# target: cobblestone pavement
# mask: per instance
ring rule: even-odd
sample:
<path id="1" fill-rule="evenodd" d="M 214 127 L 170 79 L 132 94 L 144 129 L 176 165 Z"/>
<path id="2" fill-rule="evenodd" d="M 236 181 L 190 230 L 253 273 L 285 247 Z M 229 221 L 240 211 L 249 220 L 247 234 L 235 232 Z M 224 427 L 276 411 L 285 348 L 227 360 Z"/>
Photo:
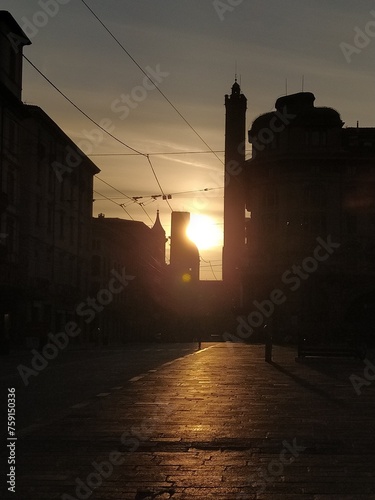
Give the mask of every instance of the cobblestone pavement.
<path id="1" fill-rule="evenodd" d="M 16 495 L 9 493 L 9 498 L 44 500 L 62 499 L 143 500 L 223 499 L 228 500 L 364 500 L 375 499 L 375 438 L 374 427 L 375 405 L 375 374 L 370 365 L 356 359 L 307 359 L 296 363 L 294 350 L 275 346 L 272 365 L 264 362 L 264 347 L 240 344 L 217 344 L 178 359 L 124 383 L 123 387 L 78 406 L 62 418 L 17 439 L 17 458 Z M 349 379 L 354 374 L 361 378 Z"/>

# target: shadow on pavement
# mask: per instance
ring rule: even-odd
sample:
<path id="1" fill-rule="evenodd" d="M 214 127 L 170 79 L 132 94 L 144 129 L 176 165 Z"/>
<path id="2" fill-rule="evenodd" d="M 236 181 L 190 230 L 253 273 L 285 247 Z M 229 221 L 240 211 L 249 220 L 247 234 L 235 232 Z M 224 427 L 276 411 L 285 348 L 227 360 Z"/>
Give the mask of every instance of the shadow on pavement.
<path id="1" fill-rule="evenodd" d="M 343 407 L 345 406 L 344 401 L 337 399 L 333 396 L 322 389 L 314 385 L 308 381 L 293 373 L 273 361 L 272 360 L 269 364 L 282 373 L 292 379 L 301 386 L 310 391 L 328 400 L 332 403 L 338 406 Z"/>

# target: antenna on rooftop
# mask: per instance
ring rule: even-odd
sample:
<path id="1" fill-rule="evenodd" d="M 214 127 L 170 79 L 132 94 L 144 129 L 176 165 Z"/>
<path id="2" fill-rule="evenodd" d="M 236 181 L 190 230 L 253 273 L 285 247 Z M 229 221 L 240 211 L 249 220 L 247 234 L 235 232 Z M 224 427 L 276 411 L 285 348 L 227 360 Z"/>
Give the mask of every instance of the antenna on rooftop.
<path id="1" fill-rule="evenodd" d="M 302 75 L 302 92 L 304 92 L 304 75 Z"/>
<path id="2" fill-rule="evenodd" d="M 285 95 L 288 95 L 288 81 L 286 77 L 285 82 Z"/>

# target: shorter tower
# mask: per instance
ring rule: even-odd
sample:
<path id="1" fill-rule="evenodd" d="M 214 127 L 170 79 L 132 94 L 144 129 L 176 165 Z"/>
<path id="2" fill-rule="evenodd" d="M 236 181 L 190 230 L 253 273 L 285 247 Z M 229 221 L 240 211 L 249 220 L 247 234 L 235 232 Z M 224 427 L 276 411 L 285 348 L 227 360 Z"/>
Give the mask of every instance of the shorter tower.
<path id="1" fill-rule="evenodd" d="M 171 219 L 171 238 L 170 261 L 170 267 L 172 280 L 176 283 L 182 283 L 195 282 L 199 281 L 199 252 L 195 244 L 187 237 L 187 229 L 190 222 L 190 212 L 172 212 Z"/>

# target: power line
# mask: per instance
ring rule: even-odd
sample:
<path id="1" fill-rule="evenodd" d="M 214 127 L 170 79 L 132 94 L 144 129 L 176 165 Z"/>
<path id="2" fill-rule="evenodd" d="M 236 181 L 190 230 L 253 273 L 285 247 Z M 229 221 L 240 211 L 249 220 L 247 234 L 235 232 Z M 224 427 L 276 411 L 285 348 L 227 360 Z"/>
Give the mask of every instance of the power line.
<path id="1" fill-rule="evenodd" d="M 148 153 L 148 156 L 162 156 L 173 155 L 194 154 L 212 154 L 212 151 L 178 151 L 176 152 L 166 152 Z M 107 156 L 135 156 L 138 154 L 136 153 L 96 153 L 94 154 L 88 155 L 89 157 L 98 156 L 106 157 Z M 226 151 L 217 150 L 216 153 L 223 153 Z"/>
<path id="2" fill-rule="evenodd" d="M 84 116 L 99 128 L 115 140 L 126 147 L 134 152 L 139 155 L 146 156 L 145 154 L 130 146 L 126 143 L 120 139 L 115 136 L 99 124 L 77 105 L 64 93 L 40 70 L 24 55 L 23 56 L 24 58 L 39 74 L 61 95 L 76 109 Z"/>
<path id="3" fill-rule="evenodd" d="M 125 196 L 125 198 L 126 198 L 133 201 L 133 202 L 138 204 L 142 209 L 151 222 L 152 223 L 154 222 L 142 204 L 138 203 L 135 199 L 130 197 L 115 187 L 110 184 L 106 181 L 105 181 L 101 178 L 97 176 L 96 175 L 96 179 L 97 179 L 108 186 L 115 190 L 121 194 Z M 125 204 L 117 204 L 123 208 L 126 212 L 124 205 Z"/>
<path id="4" fill-rule="evenodd" d="M 205 265 L 200 264 L 200 268 L 207 268 L 209 267 L 216 281 L 218 281 L 218 278 L 215 273 L 214 268 L 215 267 L 222 267 L 222 264 L 217 264 L 213 265 L 211 260 L 208 261 L 202 258 L 200 254 L 200 259 L 207 264 Z"/>
<path id="5" fill-rule="evenodd" d="M 140 65 L 119 40 L 115 36 L 110 30 L 92 9 L 88 5 L 85 0 L 80 0 L 86 7 L 112 38 L 126 54 L 138 68 L 149 80 L 155 87 L 156 89 L 175 111 L 194 133 L 205 145 L 218 160 L 223 164 L 223 162 L 216 153 L 190 123 L 170 100 L 165 94 L 156 84 L 150 76 Z"/>
<path id="6" fill-rule="evenodd" d="M 148 153 L 148 156 L 161 156 L 173 155 L 196 154 L 212 154 L 212 151 L 178 151 L 176 152 L 166 152 Z M 90 157 L 94 157 L 98 156 L 102 157 L 111 156 L 137 156 L 137 153 L 97 153 L 88 155 Z M 226 151 L 221 150 L 217 150 L 214 152 L 219 153 L 223 153 Z M 251 152 L 251 150 L 246 150 L 246 154 Z"/>
<path id="7" fill-rule="evenodd" d="M 163 195 L 163 199 L 166 199 L 168 205 L 172 212 L 172 209 L 165 195 L 155 171 L 149 158 L 147 154 L 141 152 L 130 146 L 109 132 L 103 127 L 99 124 L 86 113 L 77 105 L 64 93 L 40 70 L 24 55 L 23 56 L 25 59 L 45 80 L 61 95 L 73 106 L 82 114 L 99 128 L 111 137 L 121 144 L 125 146 L 133 151 L 137 154 L 146 157 L 150 166 L 157 183 Z M 144 208 L 141 204 L 139 204 L 145 212 L 151 222 L 153 222 L 151 218 Z M 124 194 L 120 190 L 119 193 Z"/>
<path id="8" fill-rule="evenodd" d="M 210 261 L 210 267 L 213 275 L 216 281 L 218 281 L 218 279 L 213 268 L 213 266 Z"/>
<path id="9" fill-rule="evenodd" d="M 99 194 L 101 196 L 102 196 L 109 201 L 110 201 L 118 206 L 120 206 L 127 214 L 133 221 L 134 219 L 126 209 L 119 204 L 115 202 L 111 199 L 107 197 L 103 194 L 95 190 L 93 190 L 93 192 Z"/>
<path id="10" fill-rule="evenodd" d="M 214 190 L 221 190 L 224 188 L 222 187 L 216 187 L 214 188 L 205 188 L 197 190 L 193 190 L 181 192 L 172 193 L 168 193 L 168 195 L 173 196 L 171 197 L 175 196 L 187 194 L 192 194 L 200 192 L 206 192 Z M 129 198 L 130 195 L 125 196 L 130 199 L 135 200 L 142 199 L 144 198 L 149 199 L 151 198 L 155 200 L 157 198 L 163 196 L 161 195 L 144 195 L 132 196 Z M 125 199 L 122 197 L 111 197 L 112 200 L 121 199 Z"/>
<path id="11" fill-rule="evenodd" d="M 162 193 L 164 201 L 165 199 L 171 211 L 172 212 L 173 212 L 172 208 L 169 202 L 167 197 L 164 192 L 156 174 L 155 170 L 150 159 L 148 155 L 147 154 L 147 159 L 151 169 L 153 173 L 157 183 Z"/>

